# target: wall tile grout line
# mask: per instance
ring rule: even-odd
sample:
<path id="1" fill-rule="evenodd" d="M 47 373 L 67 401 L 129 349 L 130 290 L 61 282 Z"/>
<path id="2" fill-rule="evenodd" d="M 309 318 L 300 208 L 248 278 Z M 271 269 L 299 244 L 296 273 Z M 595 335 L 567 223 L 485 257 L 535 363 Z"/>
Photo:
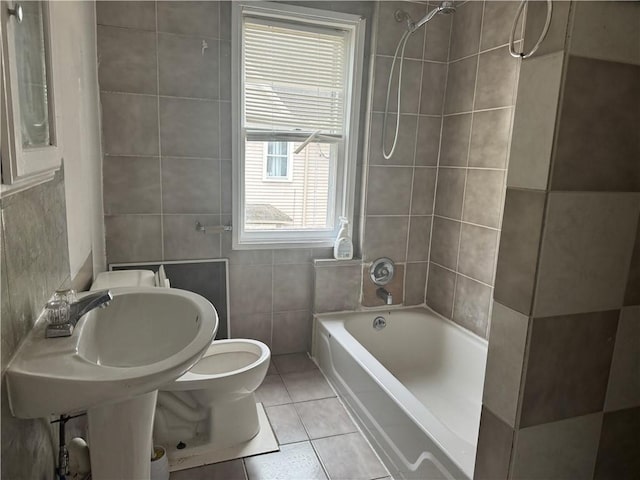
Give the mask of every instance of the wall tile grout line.
<path id="1" fill-rule="evenodd" d="M 162 143 L 161 132 L 160 79 L 159 41 L 158 28 L 158 9 L 157 0 L 154 1 L 155 19 L 155 36 L 156 58 L 156 72 L 157 118 L 158 140 L 158 154 L 160 182 L 159 184 L 160 204 L 160 211 L 161 253 L 161 260 L 165 261 L 165 251 L 164 246 L 165 242 L 164 221 L 164 206 L 163 185 L 162 162 Z"/>

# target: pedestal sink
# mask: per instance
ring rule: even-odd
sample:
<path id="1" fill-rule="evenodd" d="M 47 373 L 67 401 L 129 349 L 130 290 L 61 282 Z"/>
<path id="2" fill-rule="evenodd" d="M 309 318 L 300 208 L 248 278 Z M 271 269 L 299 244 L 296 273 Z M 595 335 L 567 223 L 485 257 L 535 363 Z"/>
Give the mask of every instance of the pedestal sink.
<path id="1" fill-rule="evenodd" d="M 213 340 L 218 326 L 217 312 L 207 300 L 194 293 L 175 289 L 135 287 L 112 289 L 113 299 L 107 308 L 93 310 L 81 318 L 71 337 L 45 339 L 45 322 L 40 318 L 21 346 L 6 370 L 7 389 L 11 411 L 17 418 L 37 418 L 55 414 L 69 414 L 87 410 L 89 422 L 89 438 L 93 479 L 149 479 L 152 422 L 157 391 L 160 386 L 179 377 L 199 360 Z"/>

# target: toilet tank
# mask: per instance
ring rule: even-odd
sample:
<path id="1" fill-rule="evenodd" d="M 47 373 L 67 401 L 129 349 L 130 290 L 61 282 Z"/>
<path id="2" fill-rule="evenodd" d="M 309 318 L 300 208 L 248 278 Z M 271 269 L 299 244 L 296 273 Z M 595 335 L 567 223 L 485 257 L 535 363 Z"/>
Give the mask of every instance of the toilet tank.
<path id="1" fill-rule="evenodd" d="M 147 270 L 122 270 L 120 271 L 111 271 L 98 274 L 90 289 L 91 290 L 103 290 L 111 288 L 143 286 L 152 287 L 156 286 L 155 275 L 153 271 Z"/>

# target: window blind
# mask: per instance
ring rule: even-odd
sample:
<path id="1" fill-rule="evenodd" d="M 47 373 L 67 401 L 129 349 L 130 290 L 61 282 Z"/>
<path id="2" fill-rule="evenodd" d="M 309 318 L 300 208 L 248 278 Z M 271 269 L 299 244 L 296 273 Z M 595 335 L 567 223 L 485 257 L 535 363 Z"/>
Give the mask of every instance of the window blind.
<path id="1" fill-rule="evenodd" d="M 259 131 L 308 133 L 318 131 L 322 134 L 343 135 L 345 118 L 347 40 L 344 32 L 327 29 L 323 31 L 293 24 L 269 24 L 257 19 L 245 17 L 243 24 L 244 100 L 244 125 L 247 130 Z"/>

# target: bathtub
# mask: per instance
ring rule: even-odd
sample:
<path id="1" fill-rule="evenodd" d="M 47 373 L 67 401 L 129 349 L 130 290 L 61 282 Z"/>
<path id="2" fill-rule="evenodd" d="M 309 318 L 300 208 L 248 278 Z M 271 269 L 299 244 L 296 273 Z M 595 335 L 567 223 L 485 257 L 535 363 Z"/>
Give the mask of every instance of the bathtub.
<path id="1" fill-rule="evenodd" d="M 314 322 L 313 356 L 357 421 L 394 478 L 421 479 L 473 479 L 487 348 L 487 342 L 427 308 L 421 307 L 397 310 L 315 315 Z M 387 325 L 379 330 L 372 327 L 377 316 L 383 316 Z"/>

